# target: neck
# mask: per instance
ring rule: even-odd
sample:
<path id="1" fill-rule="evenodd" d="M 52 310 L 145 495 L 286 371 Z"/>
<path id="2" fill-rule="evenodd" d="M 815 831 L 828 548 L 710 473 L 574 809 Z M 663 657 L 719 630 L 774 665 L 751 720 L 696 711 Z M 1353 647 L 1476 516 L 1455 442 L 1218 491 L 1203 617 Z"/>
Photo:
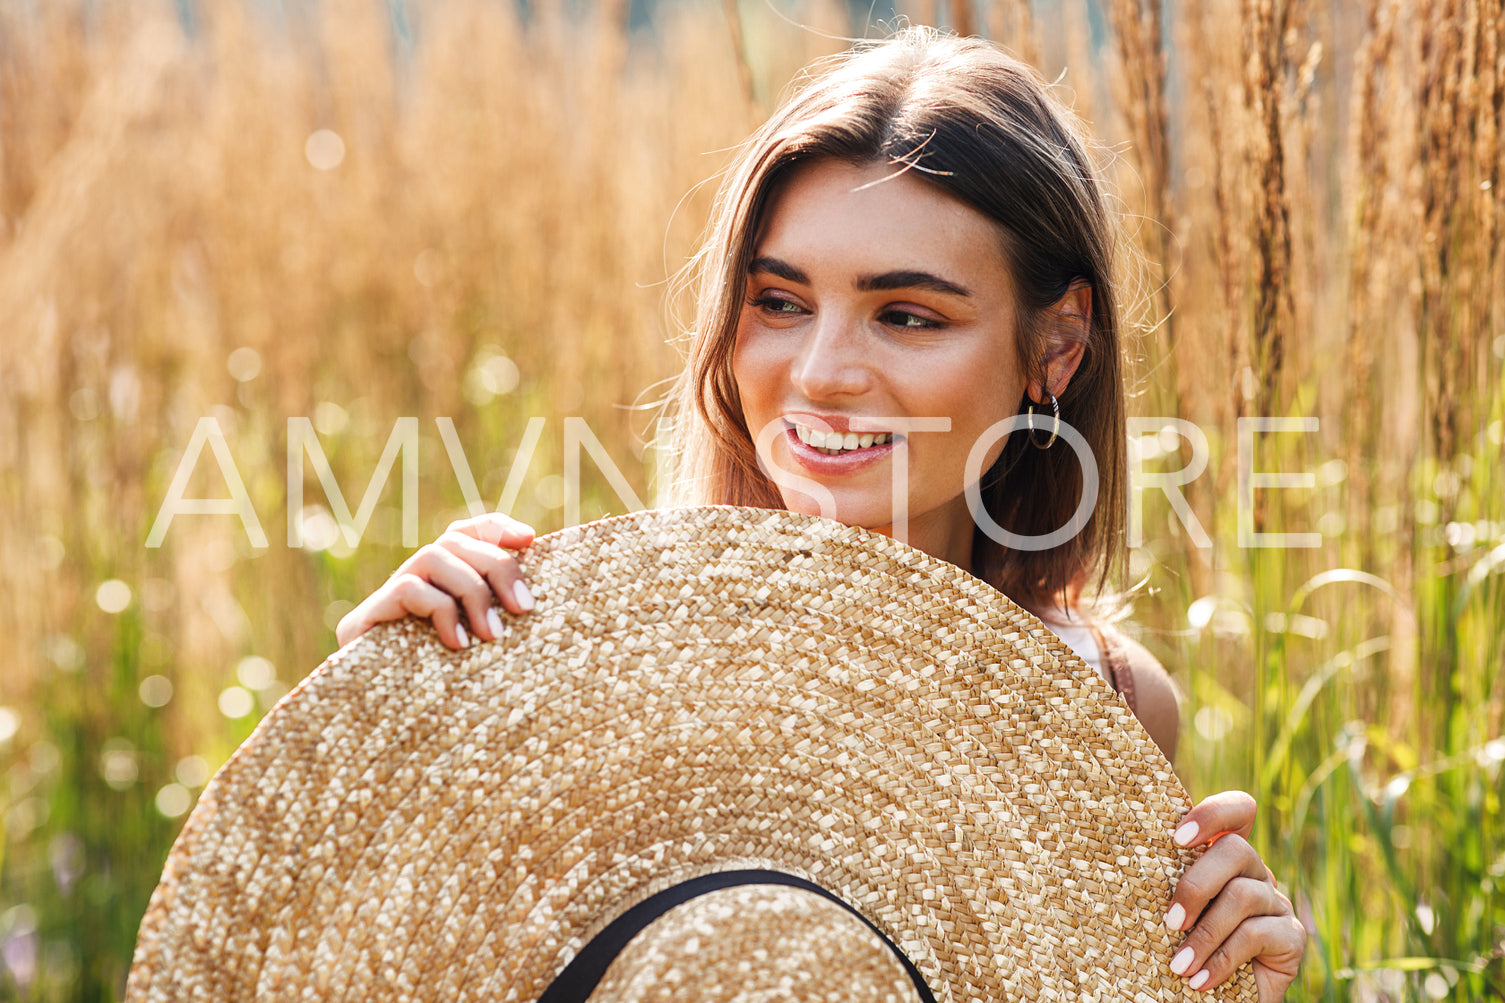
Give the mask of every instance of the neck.
<path id="1" fill-rule="evenodd" d="M 904 526 L 889 525 L 872 527 L 873 531 L 893 537 L 930 555 L 955 565 L 968 573 L 972 573 L 972 548 L 976 528 L 963 497 L 958 497 L 943 507 L 926 513 L 911 520 Z"/>

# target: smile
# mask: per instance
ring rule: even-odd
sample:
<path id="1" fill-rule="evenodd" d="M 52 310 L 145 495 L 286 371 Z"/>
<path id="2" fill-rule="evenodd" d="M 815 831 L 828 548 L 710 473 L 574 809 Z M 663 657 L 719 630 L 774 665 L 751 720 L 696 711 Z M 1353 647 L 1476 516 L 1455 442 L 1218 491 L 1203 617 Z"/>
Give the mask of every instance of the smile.
<path id="1" fill-rule="evenodd" d="M 837 455 L 891 443 L 894 438 L 894 433 L 850 432 L 827 432 L 811 428 L 796 422 L 792 422 L 795 431 L 801 442 L 828 455 Z"/>

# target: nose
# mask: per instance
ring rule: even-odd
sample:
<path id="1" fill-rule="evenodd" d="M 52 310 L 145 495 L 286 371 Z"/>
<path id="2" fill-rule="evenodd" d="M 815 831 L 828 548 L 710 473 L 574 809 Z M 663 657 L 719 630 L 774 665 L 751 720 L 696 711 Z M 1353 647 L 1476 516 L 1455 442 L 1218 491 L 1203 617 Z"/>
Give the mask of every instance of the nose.
<path id="1" fill-rule="evenodd" d="M 819 316 L 808 330 L 793 361 L 791 379 L 795 388 L 811 402 L 859 396 L 870 388 L 873 380 L 870 355 L 863 347 L 859 323 L 832 312 L 826 312 Z"/>

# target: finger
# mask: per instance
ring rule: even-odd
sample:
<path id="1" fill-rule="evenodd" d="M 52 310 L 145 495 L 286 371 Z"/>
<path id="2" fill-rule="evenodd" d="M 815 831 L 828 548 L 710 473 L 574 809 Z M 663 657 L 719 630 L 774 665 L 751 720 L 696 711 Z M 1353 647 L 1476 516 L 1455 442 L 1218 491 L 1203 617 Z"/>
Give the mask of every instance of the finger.
<path id="1" fill-rule="evenodd" d="M 1197 923 L 1206 908 L 1230 882 L 1238 878 L 1256 879 L 1273 888 L 1269 881 L 1269 872 L 1259 855 L 1242 836 L 1230 832 L 1204 852 L 1183 874 L 1178 882 L 1165 918 L 1166 924 L 1174 930 L 1184 930 Z"/>
<path id="2" fill-rule="evenodd" d="M 457 553 L 448 545 L 453 542 L 451 534 L 446 534 L 438 544 L 423 548 L 405 567 L 407 573 L 416 575 L 454 598 L 463 608 L 472 630 L 483 639 L 494 640 L 500 633 L 500 621 L 494 631 L 490 621 L 496 617 L 492 612 L 493 588 L 488 579 L 470 563 L 467 557 Z M 488 546 L 463 536 L 476 548 Z"/>
<path id="3" fill-rule="evenodd" d="M 447 532 L 438 540 L 439 544 L 458 556 L 484 578 L 493 594 L 508 612 L 520 615 L 531 611 L 535 606 L 535 602 L 523 579 L 521 570 L 515 558 L 509 551 L 459 532 Z M 491 640 L 501 633 L 501 622 L 492 614 L 487 617 Z"/>
<path id="4" fill-rule="evenodd" d="M 1288 900 L 1262 878 L 1236 876 L 1227 882 L 1199 917 L 1172 959 L 1171 970 L 1180 975 L 1191 975 L 1203 968 L 1230 939 L 1244 921 L 1257 917 L 1291 915 L 1292 911 Z M 1235 961 L 1234 968 L 1248 957 Z"/>
<path id="5" fill-rule="evenodd" d="M 1253 827 L 1257 805 L 1252 796 L 1242 791 L 1226 791 L 1206 797 L 1183 817 L 1173 836 L 1175 843 L 1185 847 L 1210 843 L 1228 831 L 1247 838 Z"/>
<path id="6" fill-rule="evenodd" d="M 373 625 L 371 621 L 365 617 L 362 605 L 353 608 L 343 616 L 337 625 L 335 633 L 338 645 L 343 648 L 361 635 Z"/>
<path id="7" fill-rule="evenodd" d="M 414 573 L 398 573 L 341 620 L 337 636 L 343 631 L 352 639 L 378 623 L 399 619 L 411 615 L 429 619 L 445 645 L 458 650 L 468 647 L 469 639 L 460 622 L 460 606 L 453 597 Z"/>
<path id="8" fill-rule="evenodd" d="M 1296 976 L 1305 949 L 1306 933 L 1294 915 L 1252 917 L 1243 921 L 1205 961 L 1191 967 L 1188 983 L 1193 989 L 1206 991 L 1222 984 L 1246 962 L 1254 961 L 1260 1001 L 1279 1000 Z"/>
<path id="9" fill-rule="evenodd" d="M 501 513 L 489 513 L 484 515 L 454 522 L 448 527 L 447 532 L 459 532 L 493 545 L 516 549 L 525 548 L 532 543 L 536 535 L 532 527 Z"/>

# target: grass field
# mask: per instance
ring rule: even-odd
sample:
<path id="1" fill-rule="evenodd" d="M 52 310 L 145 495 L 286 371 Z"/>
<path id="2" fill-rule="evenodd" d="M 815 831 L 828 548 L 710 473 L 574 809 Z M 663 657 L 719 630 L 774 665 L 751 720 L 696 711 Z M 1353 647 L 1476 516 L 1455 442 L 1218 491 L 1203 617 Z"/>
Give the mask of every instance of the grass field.
<path id="1" fill-rule="evenodd" d="M 652 401 L 678 365 L 665 289 L 705 222 L 713 175 L 803 64 L 866 29 L 840 6 L 777 1 L 659 6 L 644 21 L 625 0 L 535 5 L 526 19 L 503 1 L 126 4 L 0 5 L 0 808 L 0 1000 L 111 1000 L 121 993 L 137 924 L 172 839 L 201 787 L 274 701 L 334 649 L 333 623 L 411 550 L 467 509 L 456 445 L 480 495 L 548 531 L 566 523 L 565 418 L 582 418 L 639 499 L 653 497 Z M 1142 492 L 1142 544 L 1132 551 L 1133 627 L 1186 693 L 1179 771 L 1194 794 L 1243 787 L 1261 802 L 1256 839 L 1312 937 L 1296 999 L 1505 999 L 1505 684 L 1505 200 L 1505 3 L 1500 0 L 1222 0 L 1161 6 L 1154 0 L 901 5 L 910 18 L 992 36 L 1038 64 L 1095 127 L 1126 213 L 1140 483 L 1207 461 L 1183 489 L 1200 537 L 1153 486 Z M 301 547 L 288 545 L 288 419 L 306 417 L 353 512 L 400 417 L 417 416 L 417 527 L 402 525 L 398 472 L 376 496 L 358 546 L 345 540 L 314 463 L 306 463 Z M 145 545 L 201 420 L 215 419 L 228 463 L 206 447 L 183 489 L 190 498 L 227 497 L 226 466 L 240 477 L 267 546 L 235 515 L 178 515 L 156 548 Z M 586 459 L 580 514 L 589 519 L 627 506 L 598 465 Z M 1251 534 L 1308 534 L 1310 546 L 1250 546 Z M 1270 474 L 1311 475 L 1298 486 L 1258 486 Z"/>

